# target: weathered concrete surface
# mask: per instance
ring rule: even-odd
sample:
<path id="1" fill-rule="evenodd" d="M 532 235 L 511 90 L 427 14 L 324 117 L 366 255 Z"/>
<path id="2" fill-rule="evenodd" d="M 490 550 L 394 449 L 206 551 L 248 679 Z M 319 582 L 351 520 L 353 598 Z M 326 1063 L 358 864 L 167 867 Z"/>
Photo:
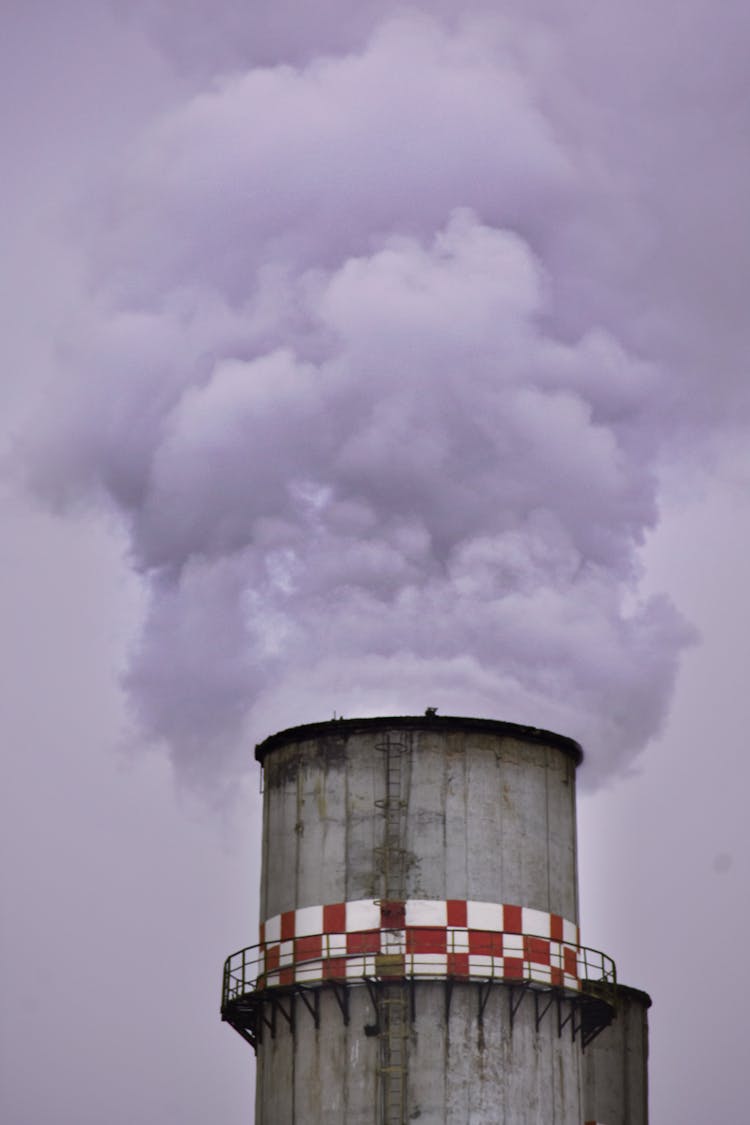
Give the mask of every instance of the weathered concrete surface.
<path id="1" fill-rule="evenodd" d="M 283 1019 L 278 1020 L 276 1037 L 272 1039 L 267 1028 L 257 1054 L 256 1125 L 373 1125 L 377 1121 L 378 1073 L 378 1037 L 365 1035 L 364 1027 L 374 1021 L 373 1007 L 365 986 L 350 989 L 351 1023 L 346 1027 L 333 993 L 323 990 L 320 1002 L 320 1028 L 316 1032 L 312 1018 L 299 999 L 295 1006 L 296 1032 L 294 1038 Z"/>
<path id="2" fill-rule="evenodd" d="M 443 985 L 421 982 L 416 989 L 416 1016 L 408 1041 L 407 1119 L 430 1125 L 581 1125 L 585 1119 L 581 1097 L 579 1046 L 567 1035 L 557 1036 L 556 1012 L 550 1010 L 537 1033 L 532 996 L 524 997 L 510 1029 L 507 987 L 495 985 L 479 1022 L 477 985 L 456 984 L 452 994 L 449 1021 L 445 1022 L 445 998 Z M 258 1055 L 257 1125 L 373 1125 L 380 1120 L 377 1083 L 378 1039 L 363 1030 L 372 1026 L 376 1014 L 365 987 L 350 988 L 350 1027 L 345 1027 L 333 995 L 322 994 L 320 1028 L 316 1033 L 309 1013 L 297 1002 L 295 1013 L 298 1028 L 294 1040 L 285 1022 L 279 1019 L 275 1040 L 267 1030 Z"/>
<path id="3" fill-rule="evenodd" d="M 618 1003 L 616 1019 L 586 1049 L 583 1058 L 583 1068 L 585 1120 L 601 1122 L 607 1125 L 648 1125 L 648 1023 L 647 1014 L 651 1001 L 645 992 L 620 986 L 618 990 Z"/>
<path id="4" fill-rule="evenodd" d="M 405 898 L 455 898 L 518 904 L 578 920 L 574 760 L 555 746 L 481 730 L 403 731 L 403 845 L 406 851 Z M 336 733 L 338 724 L 330 723 L 330 736 L 278 745 L 265 759 L 264 850 L 261 889 L 261 916 L 265 918 L 296 907 L 378 897 L 383 891 L 377 850 L 383 839 L 383 816 L 375 801 L 384 797 L 383 755 L 377 749 L 388 729 Z"/>
<path id="5" fill-rule="evenodd" d="M 381 850 L 384 836 L 385 763 L 379 747 L 386 736 L 401 744 L 401 840 L 405 855 L 404 898 L 465 899 L 522 905 L 578 921 L 575 796 L 576 755 L 557 737 L 505 724 L 393 720 L 358 727 L 348 723 L 319 724 L 312 737 L 298 730 L 289 741 L 278 735 L 264 754 L 265 786 L 261 918 L 302 907 L 385 896 Z M 408 1118 L 436 1125 L 582 1125 L 580 1044 L 559 1034 L 551 1012 L 536 1031 L 532 999 L 523 999 L 511 1033 L 506 988 L 494 985 L 481 1025 L 477 1017 L 477 986 L 456 984 L 446 1026 L 443 984 L 420 983 L 408 1050 Z M 274 1040 L 267 1030 L 258 1049 L 257 1125 L 366 1125 L 379 1123 L 378 1039 L 363 1030 L 375 1020 L 366 987 L 351 988 L 351 1023 L 345 1027 L 333 993 L 323 994 L 319 1031 L 299 1000 L 296 1004 L 297 1034 L 293 1037 L 280 1017 Z"/>
<path id="6" fill-rule="evenodd" d="M 478 1018 L 478 987 L 471 984 L 456 985 L 453 990 L 448 1023 L 444 1020 L 444 991 L 441 985 L 420 986 L 417 997 L 417 1015 L 410 1047 L 408 1092 L 411 1116 L 427 1125 L 488 1125 L 495 1122 L 505 1125 L 579 1125 L 583 1121 L 580 1088 L 580 1049 L 568 1035 L 557 1036 L 557 1012 L 550 1010 L 536 1031 L 533 997 L 527 993 L 517 1010 L 511 1031 L 508 987 L 493 986 L 481 1022 Z"/>
<path id="7" fill-rule="evenodd" d="M 453 732 L 445 736 L 429 731 L 415 735 L 407 773 L 405 832 L 405 844 L 410 862 L 407 868 L 407 896 L 413 898 L 458 898 L 516 904 L 559 914 L 573 921 L 578 921 L 576 858 L 574 763 L 556 749 L 476 732 Z"/>

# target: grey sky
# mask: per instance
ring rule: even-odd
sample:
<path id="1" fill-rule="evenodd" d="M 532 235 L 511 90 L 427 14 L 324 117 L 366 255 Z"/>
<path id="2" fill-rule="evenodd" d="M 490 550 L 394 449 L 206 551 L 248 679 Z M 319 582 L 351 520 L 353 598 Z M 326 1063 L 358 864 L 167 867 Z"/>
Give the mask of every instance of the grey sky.
<path id="1" fill-rule="evenodd" d="M 748 153 L 745 8 L 728 5 L 719 24 L 709 3 L 504 4 L 430 4 L 432 15 L 383 3 L 317 8 L 153 3 L 28 5 L 9 17 L 2 78 L 5 121 L 3 366 L 4 450 L 4 726 L 11 784 L 4 795 L 4 965 L 9 968 L 3 1027 L 4 1094 L 12 1122 L 247 1119 L 250 1060 L 242 1042 L 217 1023 L 220 960 L 254 937 L 257 777 L 248 762 L 253 741 L 294 721 L 427 707 L 541 724 L 582 739 L 587 752 L 580 832 L 584 940 L 617 958 L 624 981 L 652 992 L 654 1123 L 742 1119 L 737 992 L 719 998 L 705 970 L 706 926 L 718 926 L 717 964 L 746 927 L 747 839 L 743 813 L 746 640 L 743 561 L 748 550 L 746 320 Z"/>

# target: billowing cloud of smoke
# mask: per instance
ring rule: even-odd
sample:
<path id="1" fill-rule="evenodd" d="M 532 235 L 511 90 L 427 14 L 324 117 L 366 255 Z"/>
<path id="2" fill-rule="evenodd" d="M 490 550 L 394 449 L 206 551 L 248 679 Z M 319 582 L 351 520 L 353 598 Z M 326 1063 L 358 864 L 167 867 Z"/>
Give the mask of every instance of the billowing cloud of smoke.
<path id="1" fill-rule="evenodd" d="M 37 481 L 61 498 L 99 491 L 114 501 L 130 528 L 133 560 L 149 586 L 149 611 L 126 677 L 134 704 L 148 735 L 164 740 L 183 770 L 208 778 L 247 758 L 247 740 L 282 726 L 344 714 L 418 712 L 427 706 L 551 727 L 584 740 L 593 780 L 625 767 L 661 726 L 688 629 L 666 598 L 640 599 L 638 549 L 657 518 L 657 465 L 668 415 L 678 395 L 673 371 L 638 352 L 634 315 L 620 334 L 612 303 L 580 293 L 591 171 L 500 32 L 488 18 L 450 26 L 413 14 L 385 20 L 363 43 L 298 64 L 238 69 L 153 122 L 101 197 L 89 257 L 98 295 L 71 343 L 79 382 L 67 381 L 34 458 Z"/>

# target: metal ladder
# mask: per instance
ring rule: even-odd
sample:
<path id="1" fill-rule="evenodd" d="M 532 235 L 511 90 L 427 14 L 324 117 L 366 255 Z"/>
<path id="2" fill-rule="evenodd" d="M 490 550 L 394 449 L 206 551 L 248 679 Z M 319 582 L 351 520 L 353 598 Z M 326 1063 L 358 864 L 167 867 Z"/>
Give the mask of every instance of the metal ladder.
<path id="1" fill-rule="evenodd" d="M 405 988 L 401 985 L 384 985 L 380 994 L 378 1009 L 380 1032 L 380 1072 L 381 1076 L 383 1120 L 384 1125 L 406 1125 L 407 1038 L 409 1031 L 408 1025 Z"/>
<path id="2" fill-rule="evenodd" d="M 376 801 L 376 806 L 383 810 L 385 825 L 383 848 L 376 849 L 381 858 L 381 867 L 383 898 L 387 900 L 402 900 L 404 892 L 404 863 L 405 851 L 402 845 L 402 759 L 407 747 L 404 743 L 393 740 L 387 735 L 385 741 L 379 744 L 378 748 L 384 756 L 385 770 L 385 798 Z"/>
<path id="3" fill-rule="evenodd" d="M 403 983 L 381 984 L 378 1003 L 382 1120 L 383 1125 L 406 1125 L 407 1041 L 409 1031 L 406 990 Z M 402 795 L 402 776 L 403 756 L 407 748 L 405 744 L 388 736 L 377 747 L 384 754 L 385 774 L 385 797 L 375 802 L 384 814 L 384 844 L 376 851 L 380 859 L 383 893 L 383 900 L 400 902 L 404 899 L 405 876 L 405 851 L 403 847 L 402 810 L 404 806 Z M 381 971 L 388 969 L 389 956 L 393 958 L 394 976 L 403 975 L 403 952 L 399 944 L 389 955 L 389 934 L 387 930 L 382 934 L 383 946 L 379 959 Z"/>

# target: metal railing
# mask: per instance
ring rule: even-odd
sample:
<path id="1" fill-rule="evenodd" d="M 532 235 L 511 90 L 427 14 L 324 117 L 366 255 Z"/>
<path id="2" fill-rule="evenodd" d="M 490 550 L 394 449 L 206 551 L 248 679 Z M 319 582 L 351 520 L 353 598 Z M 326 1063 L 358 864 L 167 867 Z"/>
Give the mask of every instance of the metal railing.
<path id="1" fill-rule="evenodd" d="M 616 966 L 612 959 L 600 951 L 583 946 L 525 935 L 505 935 L 518 940 L 511 954 L 496 952 L 504 936 L 494 931 L 480 931 L 486 938 L 484 953 L 469 953 L 465 931 L 447 931 L 445 953 L 408 952 L 408 936 L 399 950 L 380 951 L 381 930 L 357 933 L 311 935 L 284 943 L 268 942 L 247 947 L 230 955 L 223 966 L 222 1010 L 240 998 L 274 988 L 294 985 L 311 986 L 328 983 L 349 984 L 365 981 L 394 982 L 405 979 L 441 981 L 445 979 L 491 981 L 542 988 L 559 988 L 569 992 L 580 991 L 583 984 L 600 985 L 603 992 L 614 994 L 616 987 Z M 538 949 L 540 940 L 549 950 L 549 957 Z"/>

